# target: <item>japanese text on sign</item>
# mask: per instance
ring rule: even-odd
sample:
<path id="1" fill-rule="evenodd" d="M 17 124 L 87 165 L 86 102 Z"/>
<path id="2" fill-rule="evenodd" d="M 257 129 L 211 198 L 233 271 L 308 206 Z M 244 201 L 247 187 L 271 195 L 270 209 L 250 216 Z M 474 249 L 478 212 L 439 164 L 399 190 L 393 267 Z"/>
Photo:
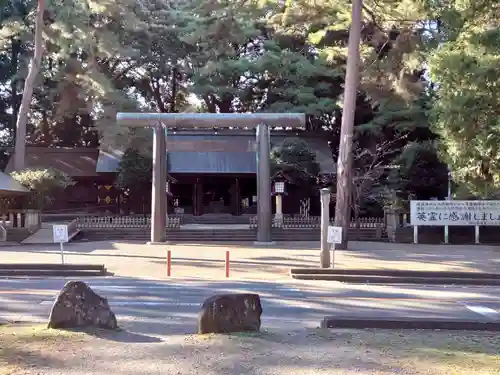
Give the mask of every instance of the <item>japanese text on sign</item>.
<path id="1" fill-rule="evenodd" d="M 465 201 L 457 200 L 455 201 L 411 201 L 410 219 L 411 225 L 416 226 L 493 226 L 500 225 L 500 201 Z"/>
<path id="2" fill-rule="evenodd" d="M 342 227 L 330 226 L 328 226 L 327 239 L 327 243 L 332 244 L 338 244 L 342 243 Z"/>
<path id="3" fill-rule="evenodd" d="M 54 243 L 65 243 L 69 241 L 68 234 L 68 226 L 66 225 L 53 225 L 53 239 Z"/>

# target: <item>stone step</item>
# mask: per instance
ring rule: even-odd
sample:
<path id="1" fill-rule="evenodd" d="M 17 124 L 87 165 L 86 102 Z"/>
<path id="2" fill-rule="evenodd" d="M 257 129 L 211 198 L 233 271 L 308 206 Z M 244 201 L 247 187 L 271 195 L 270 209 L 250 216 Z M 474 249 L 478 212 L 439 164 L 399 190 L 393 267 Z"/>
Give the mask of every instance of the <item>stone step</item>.
<path id="1" fill-rule="evenodd" d="M 57 221 L 59 222 L 46 223 L 42 223 L 40 229 L 20 242 L 23 244 L 53 244 L 53 225 L 62 224 L 68 225 L 70 223 L 68 222 Z M 79 231 L 79 230 L 73 233 L 69 233 L 69 239 L 71 242 L 71 239 L 78 235 Z"/>
<path id="2" fill-rule="evenodd" d="M 187 242 L 191 241 L 204 242 L 233 242 L 241 241 L 243 242 L 254 241 L 256 237 L 256 230 L 246 229 L 220 230 L 193 230 L 171 229 L 167 231 L 167 238 L 172 241 Z M 84 229 L 79 237 L 84 240 L 91 241 L 113 240 L 148 241 L 150 238 L 150 232 L 146 229 Z M 318 241 L 320 237 L 320 231 L 315 229 L 292 229 L 286 230 L 274 229 L 272 233 L 273 240 L 278 241 Z M 356 240 L 375 240 L 375 230 L 361 230 L 357 232 L 354 230 L 349 233 L 351 239 Z"/>
<path id="3" fill-rule="evenodd" d="M 200 216 L 196 216 L 189 214 L 180 216 L 183 224 L 205 224 L 209 225 L 216 224 L 244 224 L 249 225 L 251 217 L 256 215 L 247 215 L 235 216 L 227 214 L 208 214 Z"/>

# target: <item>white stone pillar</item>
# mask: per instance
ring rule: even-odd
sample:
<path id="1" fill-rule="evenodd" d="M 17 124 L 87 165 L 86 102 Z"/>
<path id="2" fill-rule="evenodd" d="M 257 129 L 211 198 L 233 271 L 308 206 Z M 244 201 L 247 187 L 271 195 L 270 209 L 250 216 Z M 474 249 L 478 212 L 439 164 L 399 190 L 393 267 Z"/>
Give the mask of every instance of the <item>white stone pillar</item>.
<path id="1" fill-rule="evenodd" d="M 320 190 L 321 204 L 321 251 L 320 255 L 321 265 L 322 268 L 329 268 L 331 260 L 330 259 L 330 246 L 328 243 L 328 228 L 330 221 L 329 205 L 330 203 L 330 191 L 327 187 Z"/>
<path id="2" fill-rule="evenodd" d="M 276 194 L 275 198 L 276 206 L 275 222 L 281 227 L 283 226 L 283 217 L 282 202 L 283 198 L 281 194 Z"/>

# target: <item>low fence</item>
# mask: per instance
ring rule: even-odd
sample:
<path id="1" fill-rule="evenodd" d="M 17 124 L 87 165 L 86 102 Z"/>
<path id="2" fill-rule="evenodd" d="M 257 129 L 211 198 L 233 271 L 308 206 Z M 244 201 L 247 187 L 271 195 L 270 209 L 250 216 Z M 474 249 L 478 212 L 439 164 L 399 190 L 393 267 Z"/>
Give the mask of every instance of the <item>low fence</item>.
<path id="1" fill-rule="evenodd" d="M 85 216 L 76 218 L 76 224 L 79 229 L 111 228 L 109 229 L 120 228 L 151 228 L 151 218 L 143 216 Z M 168 216 L 166 222 L 166 228 L 179 228 L 181 224 L 181 218 L 177 216 Z"/>
<path id="2" fill-rule="evenodd" d="M 273 228 L 291 229 L 293 228 L 300 229 L 319 229 L 321 224 L 321 218 L 313 216 L 311 217 L 297 217 L 285 216 L 280 220 L 273 220 Z M 384 227 L 384 218 L 367 217 L 359 219 L 358 223 L 351 221 L 350 228 L 357 229 L 355 228 L 364 229 L 375 229 Z M 250 218 L 250 229 L 257 229 L 257 217 L 255 216 Z M 330 219 L 330 225 L 334 225 L 334 219 Z"/>
<path id="3" fill-rule="evenodd" d="M 7 210 L 2 216 L 0 220 L 4 228 L 24 228 L 33 229 L 37 230 L 41 224 L 40 210 L 28 209 L 22 210 Z"/>

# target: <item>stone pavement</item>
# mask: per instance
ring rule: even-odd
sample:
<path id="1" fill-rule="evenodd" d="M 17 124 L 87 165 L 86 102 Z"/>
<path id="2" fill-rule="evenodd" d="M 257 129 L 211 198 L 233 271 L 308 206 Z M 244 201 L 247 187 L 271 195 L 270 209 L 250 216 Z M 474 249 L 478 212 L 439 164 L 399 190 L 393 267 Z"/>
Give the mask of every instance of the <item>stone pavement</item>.
<path id="1" fill-rule="evenodd" d="M 352 285 L 285 280 L 281 282 L 251 281 L 229 281 L 178 279 L 165 281 L 118 277 L 105 277 L 86 280 L 95 291 L 108 299 L 111 307 L 117 315 L 120 325 L 131 332 L 150 335 L 162 335 L 192 333 L 196 330 L 196 316 L 204 299 L 216 293 L 229 292 L 253 292 L 261 295 L 263 306 L 263 325 L 265 329 L 295 330 L 305 328 L 316 328 L 325 316 L 371 318 L 388 318 L 441 319 L 488 322 L 500 322 L 500 292 L 498 288 L 478 287 L 410 286 Z M 22 279 L 0 280 L 0 319 L 7 321 L 37 321 L 46 322 L 55 296 L 66 281 L 61 278 L 45 279 Z"/>
<path id="2" fill-rule="evenodd" d="M 89 263 L 104 264 L 108 270 L 118 276 L 163 279 L 166 275 L 166 254 L 169 249 L 172 254 L 172 276 L 184 278 L 221 279 L 225 277 L 224 266 L 225 252 L 230 250 L 231 266 L 231 279 L 250 280 L 277 280 L 288 279 L 290 268 L 319 266 L 319 242 L 281 243 L 268 248 L 259 248 L 249 244 L 193 244 L 150 246 L 139 243 L 104 242 L 72 243 L 65 245 L 65 259 L 67 263 Z M 343 268 L 425 270 L 429 271 L 463 271 L 500 273 L 500 247 L 490 246 L 426 245 L 415 245 L 369 242 L 351 242 L 349 251 L 335 251 L 335 267 Z M 60 263 L 60 254 L 58 245 L 21 245 L 0 247 L 0 263 Z"/>

